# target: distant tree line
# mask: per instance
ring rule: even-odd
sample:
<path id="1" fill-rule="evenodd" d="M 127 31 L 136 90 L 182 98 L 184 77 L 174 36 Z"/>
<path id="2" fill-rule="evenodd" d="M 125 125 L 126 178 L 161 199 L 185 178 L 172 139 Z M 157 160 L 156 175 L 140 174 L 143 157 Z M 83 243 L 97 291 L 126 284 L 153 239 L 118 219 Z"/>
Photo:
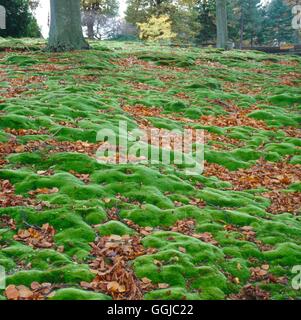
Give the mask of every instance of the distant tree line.
<path id="1" fill-rule="evenodd" d="M 297 43 L 301 41 L 300 31 L 293 30 L 292 25 L 293 16 L 292 11 L 293 4 L 300 4 L 301 0 L 270 0 L 266 5 L 262 5 L 260 0 L 127 0 L 127 8 L 124 22 L 119 16 L 119 0 L 76 0 L 80 3 L 81 17 L 77 22 L 83 26 L 85 36 L 91 39 L 133 39 L 138 38 L 138 26 L 144 26 L 144 35 L 148 24 L 152 26 L 154 21 L 160 21 L 163 29 L 168 25 L 168 32 L 173 35 L 173 42 L 209 45 L 217 43 L 217 34 L 221 34 L 219 40 L 234 42 L 236 47 L 263 45 L 276 45 L 284 42 L 289 43 Z M 7 14 L 7 30 L 0 30 L 0 37 L 40 37 L 40 31 L 36 20 L 33 14 L 39 4 L 39 0 L 0 0 L 0 4 L 6 8 Z M 221 23 L 225 18 L 227 22 L 227 28 Z M 159 27 L 159 39 L 164 38 Z M 63 4 L 58 7 L 67 8 Z M 222 42 L 221 47 L 226 46 Z M 152 27 L 152 31 L 157 29 Z"/>
<path id="2" fill-rule="evenodd" d="M 271 0 L 266 5 L 262 5 L 260 0 L 232 0 L 227 2 L 227 9 L 228 31 L 229 39 L 235 43 L 236 47 L 260 45 L 266 44 L 271 45 L 283 42 L 291 43 L 300 41 L 300 34 L 292 29 L 292 6 L 300 0 Z M 191 42 L 198 44 L 216 44 L 216 4 L 216 0 L 128 0 L 128 7 L 126 13 L 126 20 L 134 25 L 144 22 L 153 16 L 168 15 L 172 23 L 172 31 L 177 34 L 177 39 L 181 41 L 185 40 Z"/>
<path id="3" fill-rule="evenodd" d="M 0 30 L 0 37 L 7 37 L 40 37 L 40 31 L 36 20 L 33 15 L 33 11 L 36 7 L 38 1 L 22 0 L 0 0 L 0 5 L 5 7 L 6 11 L 6 29 Z"/>

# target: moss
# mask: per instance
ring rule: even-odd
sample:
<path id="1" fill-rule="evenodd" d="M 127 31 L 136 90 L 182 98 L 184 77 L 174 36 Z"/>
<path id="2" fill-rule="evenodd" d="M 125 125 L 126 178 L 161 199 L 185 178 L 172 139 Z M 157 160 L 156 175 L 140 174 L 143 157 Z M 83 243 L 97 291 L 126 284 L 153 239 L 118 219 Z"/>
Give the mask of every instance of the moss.
<path id="1" fill-rule="evenodd" d="M 56 170 L 61 170 L 68 171 L 72 170 L 79 173 L 88 174 L 94 172 L 94 171 L 97 167 L 97 165 L 96 161 L 87 156 L 83 154 L 73 153 L 56 153 L 58 154 L 51 155 L 48 160 L 47 162 L 48 166 L 54 166 Z"/>
<path id="2" fill-rule="evenodd" d="M 282 106 L 286 106 L 296 104 L 301 102 L 301 96 L 299 95 L 291 95 L 283 93 L 283 94 L 272 96 L 274 97 L 269 98 L 269 101 L 274 104 L 277 105 Z"/>
<path id="3" fill-rule="evenodd" d="M 134 190 L 124 193 L 121 191 L 122 194 L 128 197 L 133 200 L 137 200 L 141 202 L 141 203 L 145 203 L 152 204 L 160 208 L 164 209 L 173 208 L 174 206 L 175 205 L 156 188 L 151 186 L 143 186 L 139 188 L 141 190 Z"/>
<path id="4" fill-rule="evenodd" d="M 10 162 L 10 163 L 14 164 L 27 165 L 33 165 L 38 164 L 43 161 L 43 158 L 41 153 L 37 152 L 25 152 L 23 153 L 10 155 L 8 158 Z"/>
<path id="5" fill-rule="evenodd" d="M 225 51 L 213 49 L 173 48 L 172 55 L 168 47 L 153 44 L 146 47 L 140 43 L 91 41 L 95 50 L 87 51 L 84 58 L 80 52 L 63 53 L 58 61 L 48 61 L 51 55 L 32 52 L 28 54 L 15 53 L 15 49 L 40 48 L 44 42 L 40 40 L 19 39 L 0 39 L 0 47 L 11 47 L 13 52 L 5 52 L 1 64 L 9 79 L 0 83 L 4 96 L 11 86 L 10 79 L 34 80 L 24 84 L 24 92 L 14 92 L 15 96 L 7 98 L 0 105 L 0 144 L 16 138 L 6 129 L 47 129 L 43 135 L 22 131 L 16 135 L 17 144 L 27 145 L 26 152 L 4 154 L 6 162 L 1 162 L 0 180 L 8 180 L 14 185 L 16 194 L 47 202 L 47 206 L 0 207 L 0 216 L 7 215 L 16 221 L 16 230 L 11 230 L 0 222 L 0 263 L 6 267 L 10 283 L 30 285 L 32 281 L 57 283 L 69 288 L 56 291 L 55 299 L 102 299 L 108 297 L 78 288 L 80 281 L 91 281 L 95 276 L 89 269 L 91 245 L 97 235 L 114 234 L 124 235 L 134 231 L 121 222 L 124 217 L 143 227 L 152 226 L 153 230 L 142 241 L 149 254 L 138 257 L 130 265 L 138 278 L 148 277 L 154 283 L 169 283 L 169 288 L 149 291 L 145 299 L 224 299 L 231 293 L 236 293 L 249 281 L 250 267 L 269 263 L 271 273 L 277 277 L 286 276 L 292 281 L 291 267 L 300 260 L 300 217 L 289 213 L 271 214 L 267 212 L 271 201 L 261 196 L 267 189 L 235 191 L 230 183 L 211 176 L 189 176 L 184 173 L 185 166 L 138 164 L 99 164 L 93 156 L 74 152 L 57 152 L 62 141 L 80 141 L 96 142 L 99 129 L 110 128 L 118 135 L 119 121 L 127 121 L 129 130 L 137 128 L 146 120 L 153 127 L 182 130 L 186 127 L 203 129 L 222 138 L 238 139 L 240 144 L 219 142 L 218 150 L 211 140 L 205 147 L 205 160 L 219 164 L 232 171 L 250 167 L 261 158 L 271 161 L 288 162 L 295 165 L 300 163 L 300 139 L 288 131 L 288 127 L 298 128 L 300 124 L 300 91 L 297 85 L 289 86 L 277 84 L 279 76 L 291 71 L 299 73 L 299 57 L 275 56 L 253 51 Z M 12 239 L 19 229 L 26 229 L 28 225 L 41 226 L 45 223 L 51 224 L 56 231 L 54 249 L 36 249 Z M 241 125 L 232 126 L 206 125 L 200 119 L 201 115 L 217 117 L 226 116 L 233 111 L 224 104 L 235 105 L 238 111 L 254 110 L 246 116 L 266 122 L 267 128 L 263 129 Z M 219 245 L 214 245 L 193 237 L 169 231 L 178 221 L 192 218 L 195 223 L 192 233 L 210 232 Z M 258 285 L 269 292 L 272 299 L 299 299 L 298 292 L 293 291 L 290 286 L 260 281 Z M 257 240 L 272 247 L 267 251 L 261 251 L 257 243 L 249 241 L 240 230 L 232 231 L 224 227 L 230 225 L 236 227 L 253 226 Z M 261 89 L 260 95 L 243 94 L 238 83 Z M 27 193 L 38 188 L 58 188 L 58 193 L 30 195 Z M 124 111 L 122 107 L 140 105 L 142 111 L 150 111 L 145 116 Z M 36 63 L 52 70 L 44 70 L 45 81 L 36 84 L 33 77 L 41 75 L 40 68 L 36 68 Z M 120 221 L 108 221 L 106 210 L 117 210 Z M 41 148 L 35 145 L 35 141 L 56 140 L 58 149 L 46 143 Z M 282 192 L 300 191 L 300 181 L 295 181 Z M 32 270 L 20 270 L 21 261 L 32 265 Z M 128 82 L 153 86 L 149 89 L 142 90 Z M 228 273 L 241 282 L 237 285 L 227 279 Z M 90 175 L 90 181 L 82 181 L 76 174 Z M 199 208 L 195 200 L 205 200 L 207 206 Z M 37 172 L 49 170 L 53 173 L 48 176 Z M 56 250 L 58 245 L 64 245 L 63 253 Z M 158 117 L 153 107 L 163 111 Z M 10 146 L 1 144 L 0 149 L 7 150 Z M 286 62 L 296 62 L 291 67 Z"/>
<path id="6" fill-rule="evenodd" d="M 20 257 L 22 260 L 22 258 L 32 254 L 33 252 L 33 248 L 30 247 L 19 243 L 15 244 L 14 246 L 14 244 L 6 248 L 4 248 L 3 247 L 2 252 L 9 257 Z"/>
<path id="7" fill-rule="evenodd" d="M 275 126 L 298 126 L 298 115 L 293 116 L 292 114 L 285 114 L 284 115 L 283 110 L 280 110 L 274 109 L 270 111 L 268 110 L 258 110 L 251 113 L 248 116 L 256 119 L 265 121 L 267 124 Z"/>
<path id="8" fill-rule="evenodd" d="M 300 183 L 295 183 L 289 186 L 289 190 L 294 192 L 299 191 L 300 193 L 301 189 L 301 183 L 299 182 Z"/>
<path id="9" fill-rule="evenodd" d="M 218 288 L 223 292 L 227 291 L 227 283 L 228 281 L 224 274 L 223 274 L 216 268 L 212 266 L 202 266 L 198 268 L 198 275 L 196 279 L 192 284 L 192 288 L 197 288 L 205 292 L 207 288 Z"/>
<path id="10" fill-rule="evenodd" d="M 92 229 L 88 228 L 83 229 L 82 225 L 80 228 L 72 228 L 66 229 L 56 234 L 54 239 L 56 244 L 60 246 L 60 244 L 64 246 L 66 252 L 71 256 L 76 255 L 78 258 L 83 259 L 87 256 L 90 250 L 89 243 L 94 241 L 95 237 L 95 233 Z"/>
<path id="11" fill-rule="evenodd" d="M 62 186 L 67 185 L 76 185 L 81 183 L 72 175 L 67 173 L 59 173 L 49 177 L 36 175 L 36 174 L 27 175 L 27 177 L 22 181 L 16 184 L 16 192 L 19 193 L 26 193 L 29 191 L 34 190 L 40 188 L 62 188 Z"/>
<path id="12" fill-rule="evenodd" d="M 225 293 L 220 289 L 216 287 L 208 287 L 202 291 L 200 295 L 201 300 L 221 300 L 225 299 Z"/>
<path id="13" fill-rule="evenodd" d="M 1 115 L 0 118 L 0 129 L 2 128 L 21 129 L 36 128 L 33 121 L 30 121 L 27 117 L 14 114 L 9 114 L 11 115 Z"/>
<path id="14" fill-rule="evenodd" d="M 165 175 L 152 168 L 145 167 L 141 165 L 128 165 L 120 167 L 98 171 L 96 170 L 94 174 L 91 176 L 91 180 L 95 183 L 109 185 L 105 188 L 109 192 L 119 192 L 123 190 L 128 190 L 132 191 L 136 187 L 141 188 L 141 185 L 152 186 L 157 188 L 161 193 L 168 192 L 185 192 L 193 190 L 193 187 L 188 183 L 173 174 L 169 174 Z M 114 187 L 118 184 L 119 188 L 117 191 Z"/>
<path id="15" fill-rule="evenodd" d="M 7 284 L 24 285 L 30 287 L 31 283 L 35 281 L 42 283 L 44 282 L 57 283 L 76 284 L 81 281 L 85 281 L 90 282 L 94 277 L 93 273 L 90 272 L 86 266 L 80 265 L 71 265 L 66 267 L 56 268 L 45 271 L 33 270 L 16 272 L 15 274 L 7 276 L 6 280 Z"/>
<path id="16" fill-rule="evenodd" d="M 46 271 L 54 267 L 61 267 L 71 263 L 71 260 L 66 257 L 65 255 L 55 251 L 53 250 L 47 249 L 45 250 L 39 250 L 29 255 L 24 257 L 26 261 L 27 261 L 32 264 L 32 268 L 40 270 L 44 270 Z"/>
<path id="17" fill-rule="evenodd" d="M 272 143 L 266 145 L 265 151 L 269 153 L 272 152 L 274 152 L 279 154 L 282 156 L 287 155 L 291 155 L 296 153 L 297 151 L 297 147 L 296 149 L 295 145 L 288 143 Z"/>
<path id="18" fill-rule="evenodd" d="M 245 260 L 238 258 L 234 259 L 230 259 L 232 260 L 225 262 L 222 266 L 224 271 L 229 272 L 232 276 L 237 277 L 240 281 L 240 283 L 246 283 L 246 282 L 250 277 L 251 276 L 250 271 Z M 229 252 L 227 253 L 231 255 L 231 251 L 227 251 Z"/>
<path id="19" fill-rule="evenodd" d="M 174 224 L 178 220 L 184 219 L 190 217 L 195 217 L 200 215 L 200 210 L 192 206 L 184 206 L 179 208 L 163 210 L 157 207 L 152 205 L 147 204 L 141 208 L 137 208 L 130 210 L 121 210 L 120 214 L 122 218 L 127 218 L 142 226 L 149 226 L 153 227 L 160 226 L 170 226 Z"/>
<path id="20" fill-rule="evenodd" d="M 159 129 L 174 130 L 181 130 L 182 126 L 177 122 L 172 120 L 149 117 L 148 119 L 152 124 L 155 127 Z M 183 111 L 185 111 L 184 109 Z"/>
<path id="21" fill-rule="evenodd" d="M 51 300 L 111 300 L 111 297 L 101 293 L 96 293 L 73 288 L 67 288 L 63 289 L 60 289 L 56 291 L 55 291 L 54 295 L 49 299 Z"/>
<path id="22" fill-rule="evenodd" d="M 264 253 L 264 257 L 269 261 L 272 261 L 274 265 L 275 264 L 290 266 L 298 265 L 298 263 L 300 263 L 301 254 L 300 250 L 300 246 L 297 245 L 293 243 L 280 243 L 275 250 L 268 251 Z"/>
<path id="23" fill-rule="evenodd" d="M 7 271 L 5 272 L 9 272 L 11 271 L 16 267 L 16 263 L 13 261 L 14 260 L 9 258 L 3 257 L 0 256 L 0 266 L 4 268 Z"/>
<path id="24" fill-rule="evenodd" d="M 0 143 L 3 142 L 9 141 L 8 140 L 8 135 L 3 132 L 0 131 Z"/>
<path id="25" fill-rule="evenodd" d="M 198 192 L 198 196 L 202 199 L 209 205 L 213 205 L 219 207 L 246 207 L 255 203 L 258 206 L 269 206 L 269 201 L 262 198 L 256 197 L 246 192 L 232 191 L 226 191 L 218 190 L 210 188 L 204 188 L 203 190 Z"/>
<path id="26" fill-rule="evenodd" d="M 301 155 L 296 155 L 292 157 L 290 161 L 291 164 L 301 164 Z"/>
<path id="27" fill-rule="evenodd" d="M 71 198 L 79 200 L 84 200 L 101 198 L 101 197 L 105 196 L 105 193 L 101 187 L 97 185 L 91 185 L 87 186 L 78 184 L 73 184 L 75 185 L 67 185 L 61 188 L 61 192 L 66 194 Z"/>
<path id="28" fill-rule="evenodd" d="M 188 89 L 221 89 L 221 86 L 216 79 L 211 78 L 209 78 L 205 81 L 201 83 L 193 83 L 187 86 Z"/>
<path id="29" fill-rule="evenodd" d="M 134 231 L 128 227 L 124 224 L 118 221 L 110 221 L 98 227 L 97 229 L 102 236 L 109 235 L 118 235 L 122 236 L 125 235 L 129 235 L 133 234 Z"/>
<path id="30" fill-rule="evenodd" d="M 10 55 L 12 56 L 7 57 L 6 62 L 9 64 L 15 64 L 22 67 L 23 66 L 30 66 L 39 63 L 39 61 L 28 56 Z"/>
<path id="31" fill-rule="evenodd" d="M 281 161 L 282 157 L 279 153 L 275 152 L 268 151 L 264 156 L 265 160 L 268 161 L 273 162 L 277 162 Z"/>
<path id="32" fill-rule="evenodd" d="M 103 222 L 107 219 L 107 216 L 105 210 L 101 207 L 97 206 L 99 207 L 85 208 L 87 207 L 75 209 L 77 210 L 76 211 L 84 217 L 85 222 L 92 225 L 99 224 Z"/>
<path id="33" fill-rule="evenodd" d="M 172 288 L 157 290 L 152 291 L 147 293 L 144 297 L 147 300 L 200 300 L 200 298 L 198 294 L 194 293 L 190 293 L 186 290 L 183 288 L 172 287 Z"/>
<path id="34" fill-rule="evenodd" d="M 239 149 L 232 151 L 228 152 L 206 151 L 205 152 L 205 159 L 209 162 L 216 163 L 221 165 L 224 166 L 230 170 L 236 170 L 240 168 L 247 168 L 254 164 L 254 161 L 259 159 L 260 155 L 260 153 L 250 149 Z"/>
<path id="35" fill-rule="evenodd" d="M 54 128 L 50 130 L 50 132 L 55 133 L 59 140 L 68 141 L 79 141 L 77 140 L 83 141 L 87 141 L 91 143 L 95 143 L 96 142 L 96 138 L 97 132 L 93 130 L 86 130 L 75 128 L 67 128 L 63 127 L 59 128 L 54 127 Z"/>

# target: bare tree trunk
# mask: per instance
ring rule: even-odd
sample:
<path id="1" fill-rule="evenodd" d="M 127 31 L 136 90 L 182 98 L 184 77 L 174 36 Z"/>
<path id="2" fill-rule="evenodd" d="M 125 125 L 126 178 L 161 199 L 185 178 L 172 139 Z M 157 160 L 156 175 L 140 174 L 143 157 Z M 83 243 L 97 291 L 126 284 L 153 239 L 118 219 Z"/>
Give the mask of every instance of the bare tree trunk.
<path id="1" fill-rule="evenodd" d="M 301 30 L 295 30 L 295 35 L 294 39 L 295 37 L 295 42 L 297 45 L 301 45 Z"/>
<path id="2" fill-rule="evenodd" d="M 95 38 L 95 34 L 94 29 L 96 15 L 94 11 L 92 10 L 87 10 L 85 14 L 85 18 L 87 27 L 88 37 L 89 39 L 93 39 Z"/>
<path id="3" fill-rule="evenodd" d="M 95 35 L 94 37 L 94 23 L 90 21 L 87 23 L 87 27 L 88 37 L 90 39 L 94 39 Z"/>
<path id="4" fill-rule="evenodd" d="M 216 11 L 217 31 L 217 48 L 222 48 L 227 49 L 228 45 L 228 35 L 227 14 L 227 1 L 225 0 L 216 0 Z"/>
<path id="5" fill-rule="evenodd" d="M 241 13 L 240 22 L 240 44 L 239 46 L 241 50 L 243 47 L 243 43 L 244 27 L 244 20 L 243 13 Z"/>
<path id="6" fill-rule="evenodd" d="M 81 25 L 80 4 L 80 0 L 51 0 L 51 20 L 49 38 L 48 45 L 48 49 L 55 52 L 76 50 L 89 49 L 89 45 L 85 40 L 83 36 Z"/>

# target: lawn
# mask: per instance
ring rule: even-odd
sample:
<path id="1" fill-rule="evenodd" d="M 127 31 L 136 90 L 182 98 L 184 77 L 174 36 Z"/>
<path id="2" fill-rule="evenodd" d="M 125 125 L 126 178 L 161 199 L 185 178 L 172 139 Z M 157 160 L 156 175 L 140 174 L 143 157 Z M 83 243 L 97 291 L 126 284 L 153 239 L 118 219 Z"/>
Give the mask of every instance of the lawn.
<path id="1" fill-rule="evenodd" d="M 225 51 L 213 49 L 184 48 L 121 42 L 93 42 L 91 51 L 54 54 L 41 51 L 43 42 L 23 39 L 0 41 L 0 262 L 6 271 L 6 290 L 0 290 L 0 299 L 206 299 L 300 299 L 301 293 L 292 287 L 293 267 L 301 264 L 301 89 L 301 57 L 270 55 L 254 51 Z M 205 134 L 205 165 L 203 174 L 188 176 L 180 166 L 136 163 L 100 163 L 95 156 L 100 145 L 96 134 L 105 127 L 118 132 L 119 121 L 126 121 L 130 130 L 137 128 L 158 128 L 162 131 L 188 128 L 203 129 Z"/>

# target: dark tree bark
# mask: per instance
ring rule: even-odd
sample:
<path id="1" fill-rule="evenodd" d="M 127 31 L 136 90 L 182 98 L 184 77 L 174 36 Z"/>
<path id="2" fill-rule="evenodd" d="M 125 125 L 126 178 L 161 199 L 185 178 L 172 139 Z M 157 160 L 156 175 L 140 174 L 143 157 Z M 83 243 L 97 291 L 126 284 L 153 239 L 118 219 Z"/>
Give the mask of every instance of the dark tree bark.
<path id="1" fill-rule="evenodd" d="M 228 36 L 227 9 L 227 5 L 226 0 L 216 0 L 216 11 L 217 31 L 217 48 L 220 48 L 227 49 L 228 45 Z"/>
<path id="2" fill-rule="evenodd" d="M 88 43 L 85 40 L 82 31 L 81 23 L 80 4 L 80 0 L 51 0 L 51 18 L 49 38 L 48 45 L 48 49 L 51 51 L 57 52 L 77 50 L 88 49 L 89 47 Z"/>

